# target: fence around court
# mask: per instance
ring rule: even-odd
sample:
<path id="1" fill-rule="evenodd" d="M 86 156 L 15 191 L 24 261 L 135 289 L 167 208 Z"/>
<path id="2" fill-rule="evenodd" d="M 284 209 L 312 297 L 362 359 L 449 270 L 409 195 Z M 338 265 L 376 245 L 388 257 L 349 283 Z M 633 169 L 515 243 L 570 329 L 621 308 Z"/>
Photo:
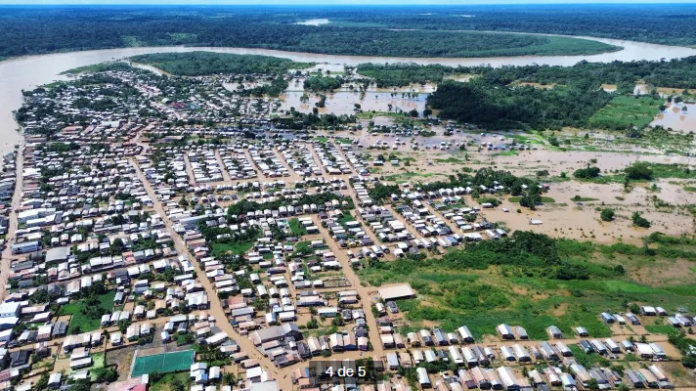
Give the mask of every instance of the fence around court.
<path id="1" fill-rule="evenodd" d="M 148 355 L 142 355 L 137 352 L 134 361 L 133 367 L 131 371 L 131 378 L 136 377 L 156 371 L 160 373 L 165 373 L 189 370 L 194 361 L 194 350 L 181 351 Z"/>

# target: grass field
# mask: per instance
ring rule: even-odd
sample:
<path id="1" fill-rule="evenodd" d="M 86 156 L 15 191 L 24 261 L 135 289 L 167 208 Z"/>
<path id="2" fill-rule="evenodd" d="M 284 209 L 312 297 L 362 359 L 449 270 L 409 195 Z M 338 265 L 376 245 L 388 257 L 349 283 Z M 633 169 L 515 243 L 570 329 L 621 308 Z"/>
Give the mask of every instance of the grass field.
<path id="1" fill-rule="evenodd" d="M 71 318 L 69 326 L 69 330 L 76 330 L 79 328 L 80 332 L 85 332 L 99 329 L 101 320 L 100 318 L 91 318 L 82 311 L 84 305 L 83 301 L 78 301 L 76 302 L 72 302 L 66 305 L 62 306 L 59 312 L 61 316 L 70 314 Z M 113 311 L 113 302 L 116 291 L 111 291 L 99 296 L 100 307 L 109 312 Z"/>
<path id="2" fill-rule="evenodd" d="M 589 119 L 588 123 L 590 127 L 596 127 L 614 129 L 625 129 L 631 125 L 642 128 L 648 125 L 659 111 L 659 107 L 665 101 L 648 96 L 635 97 L 629 96 L 617 96 L 610 101 L 609 104 L 597 112 Z"/>
<path id="3" fill-rule="evenodd" d="M 493 335 L 498 324 L 505 323 L 524 327 L 532 339 L 547 339 L 546 327 L 556 325 L 568 336 L 573 336 L 573 327 L 580 326 L 586 327 L 592 337 L 606 337 L 612 334 L 599 317 L 600 312 L 607 311 L 626 312 L 626 303 L 648 303 L 661 306 L 673 312 L 678 306 L 688 306 L 696 297 L 696 293 L 686 279 L 665 284 L 653 285 L 635 279 L 631 273 L 617 274 L 612 271 L 615 265 L 622 265 L 625 270 L 637 271 L 645 267 L 667 269 L 675 258 L 689 258 L 685 256 L 671 255 L 671 251 L 689 251 L 694 247 L 689 240 L 657 239 L 651 245 L 660 244 L 663 255 L 646 255 L 644 248 L 621 244 L 606 246 L 570 240 L 556 240 L 559 257 L 574 265 L 582 265 L 593 274 L 591 278 L 566 280 L 548 277 L 548 271 L 509 265 L 490 265 L 484 269 L 473 267 L 449 267 L 445 262 L 395 261 L 379 268 L 367 267 L 357 272 L 364 286 L 377 286 L 399 282 L 408 282 L 418 293 L 418 298 L 398 302 L 409 323 L 402 332 L 438 323 L 447 332 L 466 324 L 478 340 L 483 340 L 485 335 Z M 672 326 L 656 325 L 647 326 L 649 332 L 666 333 Z"/>
<path id="4" fill-rule="evenodd" d="M 257 241 L 252 241 L 233 243 L 212 243 L 213 254 L 222 254 L 227 253 L 236 254 L 240 255 L 245 253 L 251 249 Z"/>
<path id="5" fill-rule="evenodd" d="M 189 372 L 183 372 L 179 373 L 170 373 L 165 375 L 160 379 L 152 384 L 149 389 L 152 391 L 172 391 L 170 384 L 176 379 L 182 384 L 186 385 L 185 389 L 189 389 L 188 384 L 191 383 L 191 378 Z"/>
<path id="6" fill-rule="evenodd" d="M 288 222 L 292 235 L 298 237 L 307 234 L 307 231 L 297 218 L 293 218 L 288 221 Z"/>
<path id="7" fill-rule="evenodd" d="M 171 353 L 161 354 L 142 357 L 137 357 L 132 372 L 131 377 L 136 377 L 146 373 L 157 371 L 161 373 L 167 373 L 188 370 L 194 361 L 194 352 L 189 350 Z"/>

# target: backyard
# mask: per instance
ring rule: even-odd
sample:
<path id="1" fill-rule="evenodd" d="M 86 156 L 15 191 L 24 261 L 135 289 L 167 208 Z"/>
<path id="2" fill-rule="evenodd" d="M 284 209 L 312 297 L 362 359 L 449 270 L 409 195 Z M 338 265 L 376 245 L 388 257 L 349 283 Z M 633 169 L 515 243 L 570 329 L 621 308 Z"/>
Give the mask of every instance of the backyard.
<path id="1" fill-rule="evenodd" d="M 116 291 L 112 290 L 97 296 L 89 296 L 78 301 L 75 301 L 61 307 L 59 314 L 61 316 L 66 315 L 70 315 L 69 334 L 77 334 L 98 329 L 100 327 L 101 315 L 112 312 Z"/>

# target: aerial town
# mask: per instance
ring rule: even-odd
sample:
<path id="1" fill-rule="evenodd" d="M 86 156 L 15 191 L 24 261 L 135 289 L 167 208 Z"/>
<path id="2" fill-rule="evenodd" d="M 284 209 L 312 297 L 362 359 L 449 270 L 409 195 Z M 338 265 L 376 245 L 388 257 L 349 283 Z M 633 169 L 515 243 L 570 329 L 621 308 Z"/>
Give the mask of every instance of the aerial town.
<path id="1" fill-rule="evenodd" d="M 0 186 L 3 257 L 0 284 L 0 390 L 84 389 L 116 391 L 366 391 L 563 390 L 694 389 L 696 381 L 692 368 L 696 346 L 689 343 L 696 319 L 693 278 L 694 216 L 688 176 L 644 182 L 590 182 L 573 179 L 593 174 L 590 165 L 600 167 L 606 178 L 628 167 L 655 170 L 687 164 L 683 155 L 672 166 L 657 152 L 641 163 L 620 149 L 640 150 L 643 146 L 604 140 L 602 134 L 549 136 L 539 132 L 494 132 L 471 124 L 442 119 L 426 106 L 424 95 L 437 89 L 433 84 L 386 89 L 359 78 L 354 69 L 319 65 L 283 73 L 288 85 L 278 97 L 259 96 L 250 91 L 275 85 L 274 75 L 260 73 L 177 76 L 124 60 L 73 71 L 59 81 L 23 91 L 23 106 L 14 113 L 22 131 L 20 143 L 4 157 Z M 306 81 L 318 74 L 321 79 L 341 78 L 340 92 L 312 94 Z M 605 146 L 576 151 L 569 147 L 578 140 Z M 567 140 L 568 151 L 555 146 L 558 138 Z"/>

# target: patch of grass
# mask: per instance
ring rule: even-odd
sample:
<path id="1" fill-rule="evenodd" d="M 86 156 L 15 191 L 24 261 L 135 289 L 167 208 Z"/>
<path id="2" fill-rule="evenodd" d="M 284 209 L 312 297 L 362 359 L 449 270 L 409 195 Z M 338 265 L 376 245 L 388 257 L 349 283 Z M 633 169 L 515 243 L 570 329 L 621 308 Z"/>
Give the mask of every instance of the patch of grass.
<path id="1" fill-rule="evenodd" d="M 668 334 L 672 333 L 676 330 L 674 326 L 668 325 L 646 325 L 645 328 L 648 332 L 655 334 Z"/>
<path id="2" fill-rule="evenodd" d="M 416 259 L 374 264 L 369 263 L 357 272 L 363 284 L 375 286 L 397 282 L 408 282 L 418 294 L 418 298 L 398 302 L 411 327 L 434 322 L 448 332 L 466 324 L 480 341 L 484 335 L 494 335 L 496 326 L 501 323 L 524 327 L 532 339 L 547 339 L 546 328 L 555 324 L 568 336 L 573 336 L 573 327 L 580 326 L 587 328 L 592 338 L 611 337 L 611 330 L 598 317 L 602 311 L 619 312 L 626 309 L 626 302 L 649 303 L 673 310 L 680 306 L 688 306 L 696 297 L 696 293 L 690 285 L 647 285 L 634 280 L 622 270 L 617 272 L 616 264 L 630 269 L 654 266 L 656 261 L 663 262 L 682 256 L 673 256 L 674 251 L 688 252 L 695 239 L 654 236 L 649 243 L 654 252 L 647 255 L 645 247 L 619 243 L 610 246 L 567 239 L 555 239 L 557 255 L 566 262 L 566 267 L 580 267 L 587 270 L 591 278 L 566 280 L 555 278 L 543 271 L 492 262 L 475 267 L 472 263 L 460 264 L 455 268 L 448 267 L 450 252 L 440 261 Z M 672 327 L 656 324 L 648 331 L 664 333 Z M 471 255 L 479 247 L 463 250 Z"/>
<path id="3" fill-rule="evenodd" d="M 572 198 L 572 201 L 577 202 L 585 202 L 598 201 L 598 199 L 589 197 L 585 197 L 577 195 Z"/>
<path id="4" fill-rule="evenodd" d="M 251 241 L 234 243 L 212 243 L 212 247 L 213 253 L 221 254 L 228 253 L 240 255 L 244 254 L 252 248 L 256 242 L 256 240 Z"/>
<path id="5" fill-rule="evenodd" d="M 343 217 L 338 220 L 339 224 L 344 225 L 349 222 L 356 221 L 354 217 L 351 214 L 347 213 L 343 216 Z"/>
<path id="6" fill-rule="evenodd" d="M 288 224 L 290 228 L 292 235 L 295 236 L 299 237 L 303 235 L 307 234 L 307 231 L 297 218 L 293 218 L 289 220 Z"/>
<path id="7" fill-rule="evenodd" d="M 69 330 L 78 330 L 81 332 L 93 331 L 99 328 L 101 324 L 101 318 L 92 318 L 84 309 L 85 305 L 86 305 L 84 300 L 79 300 L 81 301 L 74 302 L 61 306 L 59 312 L 59 316 L 70 315 L 71 317 L 69 325 Z M 116 292 L 115 290 L 98 296 L 99 306 L 107 312 L 111 312 L 113 309 L 113 302 Z"/>
<path id="8" fill-rule="evenodd" d="M 93 360 L 93 364 L 90 368 L 90 372 L 91 380 L 94 381 L 97 379 L 98 371 L 99 369 L 104 368 L 105 364 L 105 357 L 103 352 L 99 353 L 96 353 L 91 356 Z M 71 372 L 74 373 L 74 371 Z"/>
<path id="9" fill-rule="evenodd" d="M 347 138 L 341 137 L 337 137 L 336 140 L 338 143 L 343 144 L 352 144 L 352 140 Z"/>
<path id="10" fill-rule="evenodd" d="M 328 139 L 329 138 L 322 136 L 318 136 L 320 137 L 316 137 L 315 136 L 314 141 L 324 144 L 327 143 Z"/>
<path id="11" fill-rule="evenodd" d="M 646 96 L 635 97 L 631 96 L 616 96 L 603 108 L 598 111 L 589 119 L 588 124 L 591 127 L 596 127 L 612 129 L 625 129 L 631 126 L 635 126 L 639 128 L 644 128 L 652 121 L 654 117 L 659 111 L 659 106 L 663 104 L 664 100 Z"/>
<path id="12" fill-rule="evenodd" d="M 185 385 L 186 390 L 191 381 L 190 375 L 186 370 L 185 372 L 175 373 L 169 373 L 164 375 L 160 379 L 153 383 L 149 387 L 150 391 L 171 391 L 169 386 L 176 377 L 181 383 Z"/>

